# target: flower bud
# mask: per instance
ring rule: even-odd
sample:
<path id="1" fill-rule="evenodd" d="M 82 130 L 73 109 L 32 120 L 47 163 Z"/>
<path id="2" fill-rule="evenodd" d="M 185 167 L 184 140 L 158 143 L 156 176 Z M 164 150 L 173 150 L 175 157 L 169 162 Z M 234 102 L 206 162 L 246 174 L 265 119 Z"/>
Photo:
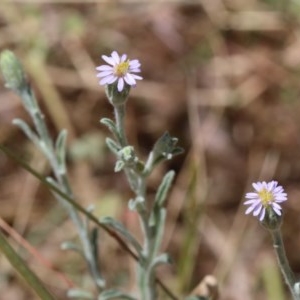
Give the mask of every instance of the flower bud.
<path id="1" fill-rule="evenodd" d="M 157 163 L 157 162 L 162 160 L 165 159 L 169 160 L 169 159 L 173 158 L 173 156 L 180 154 L 184 151 L 181 147 L 177 147 L 176 145 L 178 141 L 178 138 L 170 136 L 169 132 L 165 132 L 156 142 L 153 148 L 154 161 Z"/>
<path id="2" fill-rule="evenodd" d="M 106 95 L 110 103 L 114 106 L 116 106 L 121 105 L 125 103 L 129 95 L 130 90 L 130 86 L 125 84 L 124 88 L 123 90 L 119 92 L 116 83 L 112 83 L 114 84 L 109 84 L 105 86 L 105 89 Z"/>
<path id="3" fill-rule="evenodd" d="M 21 64 L 19 60 L 17 58 L 12 51 L 8 50 L 3 50 L 0 56 L 0 68 L 2 72 L 4 79 L 6 83 L 6 87 L 18 92 L 19 92 L 27 88 L 27 84 L 26 77 Z"/>
<path id="4" fill-rule="evenodd" d="M 124 162 L 129 163 L 136 162 L 137 160 L 136 154 L 135 154 L 133 146 L 126 146 L 119 151 L 119 155 Z"/>
<path id="5" fill-rule="evenodd" d="M 266 213 L 263 220 L 262 219 L 261 224 L 267 229 L 272 231 L 274 230 L 278 230 L 280 227 L 282 223 L 282 215 L 277 215 L 271 207 L 269 207 L 266 209 Z"/>

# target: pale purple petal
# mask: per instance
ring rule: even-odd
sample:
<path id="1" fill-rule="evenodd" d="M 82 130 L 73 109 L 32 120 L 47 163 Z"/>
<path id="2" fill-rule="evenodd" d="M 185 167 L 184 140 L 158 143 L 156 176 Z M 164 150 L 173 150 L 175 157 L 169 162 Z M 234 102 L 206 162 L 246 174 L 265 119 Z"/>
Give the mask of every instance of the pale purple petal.
<path id="1" fill-rule="evenodd" d="M 255 207 L 256 206 L 250 206 L 250 208 L 249 206 L 245 212 L 246 215 L 252 212 Z"/>
<path id="2" fill-rule="evenodd" d="M 122 77 L 120 79 L 119 77 L 117 88 L 120 93 L 123 89 L 124 87 L 124 81 Z"/>
<path id="3" fill-rule="evenodd" d="M 266 210 L 267 209 L 263 208 L 259 219 L 261 222 L 263 220 L 265 216 Z"/>
<path id="4" fill-rule="evenodd" d="M 259 183 L 253 183 L 252 185 L 256 191 L 260 191 L 262 187 L 262 183 L 258 182 Z"/>
<path id="5" fill-rule="evenodd" d="M 111 55 L 111 56 L 117 65 L 118 64 L 120 63 L 120 57 L 116 51 L 113 51 Z"/>
<path id="6" fill-rule="evenodd" d="M 116 64 L 113 58 L 111 57 L 105 56 L 107 55 L 102 55 L 102 59 L 109 64 L 113 66 L 117 65 Z"/>
<path id="7" fill-rule="evenodd" d="M 259 198 L 259 195 L 256 193 L 250 192 L 252 193 L 247 193 L 245 197 L 250 199 L 255 198 Z"/>
<path id="8" fill-rule="evenodd" d="M 258 199 L 253 199 L 246 201 L 242 204 L 247 205 L 256 203 L 260 203 L 260 200 Z"/>
<path id="9" fill-rule="evenodd" d="M 275 195 L 281 194 L 285 194 L 283 189 L 274 189 L 273 192 Z"/>
<path id="10" fill-rule="evenodd" d="M 100 77 L 104 77 L 109 75 L 113 75 L 112 71 L 103 71 L 99 73 L 95 76 Z"/>
<path id="11" fill-rule="evenodd" d="M 141 72 L 140 68 L 129 68 L 129 72 L 132 73 L 140 73 Z"/>
<path id="12" fill-rule="evenodd" d="M 254 216 L 258 216 L 261 211 L 263 207 L 264 206 L 260 203 L 261 204 L 256 205 L 255 210 L 254 208 L 253 214 Z"/>
<path id="13" fill-rule="evenodd" d="M 271 205 L 274 210 L 275 208 L 281 210 L 282 209 L 280 205 L 274 202 L 271 204 Z"/>
<path id="14" fill-rule="evenodd" d="M 282 214 L 281 210 L 277 209 L 278 208 L 273 207 L 273 211 L 274 210 L 276 214 L 280 216 Z"/>
<path id="15" fill-rule="evenodd" d="M 117 79 L 117 77 L 112 75 L 110 76 L 108 76 L 101 79 L 100 84 L 101 85 L 110 84 L 116 81 Z"/>
<path id="16" fill-rule="evenodd" d="M 130 67 L 135 68 L 137 68 L 141 66 L 140 62 L 139 61 L 135 59 L 136 60 L 131 60 L 130 63 Z"/>
<path id="17" fill-rule="evenodd" d="M 136 82 L 132 75 L 128 73 L 124 78 L 125 82 L 130 85 L 135 85 L 136 83 Z"/>
<path id="18" fill-rule="evenodd" d="M 276 201 L 276 202 L 281 203 L 279 202 L 283 202 L 287 200 L 287 196 L 279 195 L 275 197 Z"/>
<path id="19" fill-rule="evenodd" d="M 275 187 L 276 189 L 277 183 L 276 181 L 273 181 L 267 184 L 268 188 L 268 191 L 270 191 L 274 190 Z"/>
<path id="20" fill-rule="evenodd" d="M 136 64 L 132 65 L 130 62 L 129 67 L 129 71 L 134 73 L 138 73 L 141 72 L 140 65 L 141 64 Z"/>
<path id="21" fill-rule="evenodd" d="M 107 84 L 111 84 L 115 82 L 118 78 L 117 76 L 113 75 Z"/>
<path id="22" fill-rule="evenodd" d="M 108 65 L 102 65 L 98 67 L 96 67 L 96 70 L 100 71 L 104 71 L 113 70 L 113 67 Z"/>
<path id="23" fill-rule="evenodd" d="M 141 80 L 144 78 L 135 74 L 131 74 L 134 79 Z"/>
<path id="24" fill-rule="evenodd" d="M 121 57 L 121 62 L 122 62 L 126 61 L 127 57 L 126 53 L 125 55 L 124 53 Z"/>

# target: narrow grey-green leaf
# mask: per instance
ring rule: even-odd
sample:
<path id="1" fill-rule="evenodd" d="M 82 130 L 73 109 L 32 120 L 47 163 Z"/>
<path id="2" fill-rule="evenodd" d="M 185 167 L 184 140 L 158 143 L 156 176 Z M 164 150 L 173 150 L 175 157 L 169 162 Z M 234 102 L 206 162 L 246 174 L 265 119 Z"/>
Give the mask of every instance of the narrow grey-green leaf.
<path id="1" fill-rule="evenodd" d="M 45 122 L 45 118 L 40 109 L 37 105 L 36 107 L 33 107 L 29 108 L 29 110 L 31 117 L 33 120 L 35 127 L 35 128 L 39 135 L 41 140 L 43 140 L 46 145 L 47 150 L 48 149 L 52 149 L 53 145 L 53 141 L 50 136 L 49 133 L 47 126 Z M 35 104 L 33 103 L 37 102 L 32 99 L 33 100 L 29 103 L 31 104 Z M 30 93 L 28 97 L 34 97 L 34 95 Z"/>
<path id="2" fill-rule="evenodd" d="M 67 290 L 67 297 L 71 298 L 90 299 L 94 299 L 94 297 L 92 293 L 88 291 L 80 289 L 74 288 Z"/>
<path id="3" fill-rule="evenodd" d="M 116 231 L 122 236 L 134 247 L 138 254 L 139 253 L 140 253 L 142 249 L 138 242 L 126 228 L 119 222 L 110 217 L 103 217 L 99 220 L 101 224 L 107 225 L 112 228 Z"/>
<path id="4" fill-rule="evenodd" d="M 157 191 L 155 198 L 155 205 L 159 206 L 157 207 L 161 207 L 164 205 L 166 197 L 171 185 L 175 175 L 175 172 L 172 170 L 165 175 Z"/>
<path id="5" fill-rule="evenodd" d="M 61 244 L 60 246 L 62 250 L 70 250 L 78 252 L 82 254 L 82 252 L 80 248 L 77 244 L 74 243 L 69 241 L 66 241 L 62 243 Z"/>
<path id="6" fill-rule="evenodd" d="M 137 300 L 137 299 L 126 293 L 119 291 L 115 289 L 110 289 L 112 290 L 107 290 L 102 292 L 98 297 L 98 300 L 103 300 L 116 299 L 133 300 Z"/>
<path id="7" fill-rule="evenodd" d="M 106 140 L 105 140 L 108 147 L 117 157 L 118 155 L 118 153 L 121 148 L 119 147 L 115 141 L 110 138 L 106 138 Z"/>
<path id="8" fill-rule="evenodd" d="M 153 249 L 153 252 L 156 256 L 159 251 L 160 245 L 161 247 L 161 243 L 163 236 L 165 223 L 166 215 L 166 209 L 161 207 L 157 213 L 157 214 L 155 222 L 155 237 Z"/>
<path id="9" fill-rule="evenodd" d="M 29 139 L 38 147 L 40 147 L 39 143 L 39 139 L 37 135 L 32 130 L 26 122 L 21 119 L 17 118 L 13 119 L 12 123 L 20 128 Z"/>
<path id="10" fill-rule="evenodd" d="M 112 132 L 115 137 L 118 137 L 118 133 L 115 123 L 111 119 L 107 118 L 102 118 L 100 121 L 100 123 L 108 127 L 108 129 Z"/>
<path id="11" fill-rule="evenodd" d="M 67 132 L 66 130 L 62 130 L 59 134 L 56 141 L 55 148 L 56 155 L 59 165 L 59 171 L 61 174 L 65 174 L 66 170 L 66 164 L 65 160 L 66 156 L 66 148 Z"/>
<path id="12" fill-rule="evenodd" d="M 173 157 L 177 155 L 182 154 L 184 151 L 185 150 L 181 147 L 175 147 L 172 152 Z"/>
<path id="13" fill-rule="evenodd" d="M 125 163 L 121 160 L 117 160 L 115 164 L 114 171 L 115 173 L 116 171 L 116 173 L 121 171 L 125 166 Z"/>
<path id="14" fill-rule="evenodd" d="M 151 266 L 150 268 L 154 270 L 154 268 L 158 266 L 158 265 L 165 264 L 170 264 L 171 262 L 170 256 L 166 253 L 164 253 L 158 256 L 152 261 Z"/>

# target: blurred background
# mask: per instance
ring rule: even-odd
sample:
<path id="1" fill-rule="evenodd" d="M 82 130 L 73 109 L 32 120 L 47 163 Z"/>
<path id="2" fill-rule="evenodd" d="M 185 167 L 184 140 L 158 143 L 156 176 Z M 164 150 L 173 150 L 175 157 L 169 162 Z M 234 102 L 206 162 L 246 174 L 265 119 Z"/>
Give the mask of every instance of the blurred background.
<path id="1" fill-rule="evenodd" d="M 104 138 L 110 133 L 98 121 L 103 117 L 113 117 L 112 110 L 96 77 L 95 66 L 103 64 L 101 54 L 109 55 L 114 50 L 140 60 L 144 79 L 132 90 L 128 101 L 126 126 L 130 143 L 134 145 L 140 156 L 145 159 L 156 139 L 166 130 L 179 139 L 179 145 L 185 148 L 185 153 L 160 166 L 149 179 L 149 200 L 150 202 L 163 175 L 169 169 L 176 170 L 177 176 L 168 200 L 168 214 L 163 249 L 171 254 L 175 264 L 159 268 L 158 275 L 179 298 L 190 293 L 207 274 L 214 274 L 220 286 L 220 300 L 290 299 L 277 266 L 270 237 L 254 217 L 244 215 L 244 193 L 252 189 L 251 183 L 260 180 L 277 180 L 287 191 L 289 199 L 284 205 L 284 220 L 282 228 L 288 258 L 296 275 L 300 270 L 299 212 L 300 208 L 300 101 L 300 1 L 268 0 L 129 1 L 62 1 L 0 2 L 0 50 L 7 49 L 13 50 L 23 63 L 54 138 L 62 128 L 68 129 L 68 157 L 69 175 L 77 198 L 84 207 L 94 203 L 96 216 L 110 215 L 121 221 L 137 235 L 141 237 L 136 216 L 126 208 L 128 200 L 133 196 L 122 173 L 113 173 L 115 159 L 105 146 Z M 76 232 L 63 211 L 46 188 L 17 164 L 0 153 L 0 227 L 31 267 L 59 299 L 65 299 L 66 290 L 71 287 L 94 288 L 80 255 L 60 250 L 60 244 L 67 240 L 76 241 Z M 0 141 L 44 175 L 49 175 L 49 168 L 44 158 L 11 122 L 17 117 L 30 121 L 18 97 L 5 87 L 1 77 L 0 88 Z M 109 286 L 122 287 L 129 291 L 135 288 L 135 263 L 111 237 L 100 232 L 100 262 Z M 18 277 L 4 257 L 0 255 L 0 282 L 1 300 L 36 299 Z"/>

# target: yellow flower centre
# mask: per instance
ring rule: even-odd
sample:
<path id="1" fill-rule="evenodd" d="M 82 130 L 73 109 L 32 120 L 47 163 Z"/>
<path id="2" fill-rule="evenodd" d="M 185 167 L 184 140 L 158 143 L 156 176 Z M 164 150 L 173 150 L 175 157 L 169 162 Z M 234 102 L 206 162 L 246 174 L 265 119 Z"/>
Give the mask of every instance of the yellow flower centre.
<path id="1" fill-rule="evenodd" d="M 270 203 L 274 201 L 273 193 L 265 189 L 262 189 L 258 194 L 260 198 L 261 202 L 264 207 L 266 207 L 270 205 Z"/>
<path id="2" fill-rule="evenodd" d="M 115 66 L 114 73 L 116 76 L 121 77 L 125 76 L 128 71 L 129 67 L 129 65 L 130 61 L 128 60 L 123 62 L 122 62 Z"/>

